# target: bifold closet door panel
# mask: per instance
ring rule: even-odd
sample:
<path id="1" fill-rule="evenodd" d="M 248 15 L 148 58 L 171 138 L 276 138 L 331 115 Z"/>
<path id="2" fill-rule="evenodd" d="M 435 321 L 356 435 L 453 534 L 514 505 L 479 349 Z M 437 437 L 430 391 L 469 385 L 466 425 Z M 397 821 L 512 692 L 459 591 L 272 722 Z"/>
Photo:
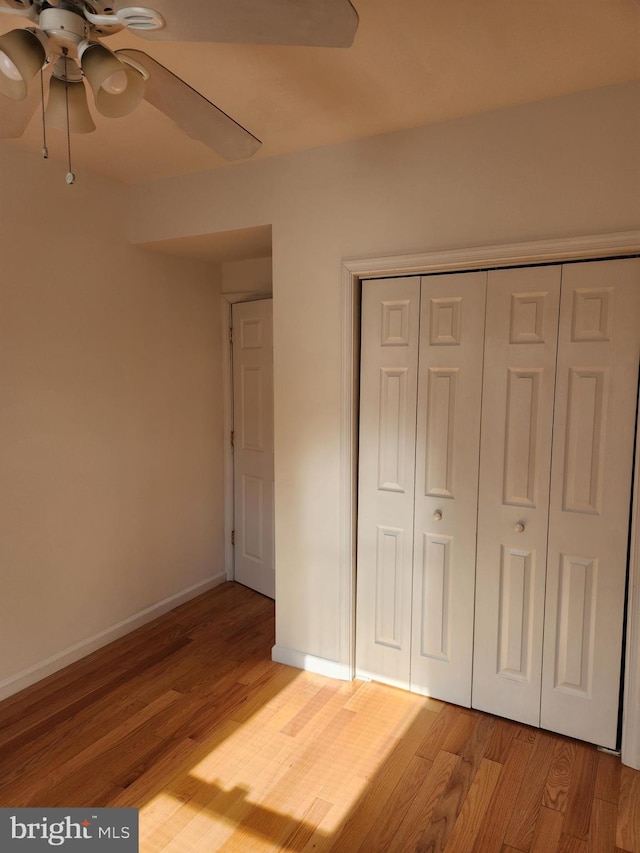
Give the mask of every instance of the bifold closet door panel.
<path id="1" fill-rule="evenodd" d="M 465 706 L 471 705 L 478 471 L 485 302 L 487 272 L 422 277 L 417 420 L 411 678 L 411 690 Z"/>
<path id="2" fill-rule="evenodd" d="M 564 265 L 563 270 L 550 510 L 541 725 L 546 728 L 611 748 L 616 747 L 629 524 L 629 518 L 640 341 L 640 260 L 634 259 Z"/>
<path id="3" fill-rule="evenodd" d="M 488 276 L 481 437 L 474 654 L 472 707 L 532 725 L 539 725 L 550 472 L 557 337 L 561 268 L 554 266 L 491 271 Z"/>
<path id="4" fill-rule="evenodd" d="M 362 289 L 362 316 L 357 580 L 356 637 L 356 674 L 408 689 L 410 684 L 410 650 L 416 420 L 420 288 L 420 278 L 407 278 L 364 282 Z"/>

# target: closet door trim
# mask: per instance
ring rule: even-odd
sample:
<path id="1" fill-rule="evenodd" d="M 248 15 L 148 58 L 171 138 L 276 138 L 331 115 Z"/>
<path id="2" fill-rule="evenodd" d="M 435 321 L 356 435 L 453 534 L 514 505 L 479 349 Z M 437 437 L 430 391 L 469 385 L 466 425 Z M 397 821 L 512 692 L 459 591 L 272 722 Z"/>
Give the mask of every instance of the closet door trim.
<path id="1" fill-rule="evenodd" d="M 607 258 L 640 254 L 640 230 L 548 240 L 454 249 L 409 255 L 344 259 L 341 272 L 342 356 L 341 397 L 341 476 L 340 499 L 341 522 L 340 563 L 340 659 L 334 663 L 334 671 L 345 679 L 353 679 L 355 672 L 355 582 L 358 420 L 359 316 L 360 279 L 451 271 L 459 271 L 492 267 Z M 640 501 L 636 500 L 633 510 L 634 542 L 631 553 L 630 572 L 630 595 L 628 613 L 628 644 L 623 709 L 622 762 L 640 770 L 640 717 L 633 713 L 633 698 L 640 696 L 640 646 L 629 641 L 640 632 Z M 636 473 L 636 498 L 639 491 Z"/>

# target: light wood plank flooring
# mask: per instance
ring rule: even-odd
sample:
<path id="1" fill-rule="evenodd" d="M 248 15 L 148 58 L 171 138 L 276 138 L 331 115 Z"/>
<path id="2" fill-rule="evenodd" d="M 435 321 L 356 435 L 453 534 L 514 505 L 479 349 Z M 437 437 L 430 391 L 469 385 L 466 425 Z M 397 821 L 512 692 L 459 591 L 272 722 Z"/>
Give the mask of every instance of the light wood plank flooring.
<path id="1" fill-rule="evenodd" d="M 133 806 L 139 808 L 142 852 L 207 853 L 214 851 L 365 851 L 452 851 L 486 853 L 596 853 L 640 852 L 640 774 L 622 766 L 618 758 L 576 741 L 375 684 L 338 682 L 270 662 L 274 626 L 272 601 L 231 582 L 213 590 L 22 693 L 0 703 L 0 806 Z"/>

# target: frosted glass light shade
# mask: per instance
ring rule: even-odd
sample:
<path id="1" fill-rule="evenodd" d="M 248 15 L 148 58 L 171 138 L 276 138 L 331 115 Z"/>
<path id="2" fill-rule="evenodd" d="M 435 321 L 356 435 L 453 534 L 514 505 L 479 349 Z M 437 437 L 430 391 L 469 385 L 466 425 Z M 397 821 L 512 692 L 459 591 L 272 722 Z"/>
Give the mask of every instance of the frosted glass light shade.
<path id="1" fill-rule="evenodd" d="M 61 130 L 67 130 L 67 116 L 65 87 L 68 87 L 69 116 L 69 128 L 72 133 L 88 133 L 95 130 L 95 125 L 89 110 L 83 81 L 66 83 L 56 77 L 52 76 L 50 81 L 48 101 L 45 116 L 47 124 Z"/>
<path id="2" fill-rule="evenodd" d="M 81 64 L 82 70 L 94 94 L 96 107 L 101 114 L 111 118 L 116 118 L 129 114 L 138 105 L 144 94 L 145 82 L 143 76 L 136 70 L 122 63 L 111 51 L 99 44 L 92 44 L 82 53 Z"/>
<path id="3" fill-rule="evenodd" d="M 35 34 L 27 30 L 13 30 L 0 36 L 0 92 L 15 100 L 21 100 L 26 97 L 29 83 L 44 64 L 46 57 L 45 49 Z"/>

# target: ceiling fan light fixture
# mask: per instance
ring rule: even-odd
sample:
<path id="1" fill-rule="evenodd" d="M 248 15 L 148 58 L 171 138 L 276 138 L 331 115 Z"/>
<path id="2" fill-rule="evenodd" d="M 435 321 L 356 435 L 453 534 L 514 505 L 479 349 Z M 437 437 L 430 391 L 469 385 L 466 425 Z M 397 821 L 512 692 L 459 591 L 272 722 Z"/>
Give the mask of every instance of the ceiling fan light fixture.
<path id="1" fill-rule="evenodd" d="M 45 49 L 36 35 L 29 30 L 11 30 L 0 37 L 0 92 L 15 100 L 21 100 L 26 97 L 29 83 L 45 63 L 46 55 Z"/>
<path id="2" fill-rule="evenodd" d="M 68 96 L 68 112 L 69 130 L 73 133 L 88 133 L 95 130 L 95 125 L 88 106 L 85 86 L 82 81 L 63 81 L 52 75 L 50 82 L 49 95 L 45 117 L 48 125 L 61 130 L 67 130 L 67 94 Z"/>
<path id="3" fill-rule="evenodd" d="M 125 90 L 128 84 L 128 80 L 125 70 L 121 70 L 115 72 L 107 78 L 106 78 L 101 87 L 106 92 L 111 95 L 121 95 Z"/>
<path id="4" fill-rule="evenodd" d="M 107 117 L 114 118 L 125 116 L 134 110 L 144 95 L 145 85 L 144 77 L 135 69 L 125 64 L 112 52 L 100 44 L 90 44 L 83 52 L 81 58 L 82 70 L 94 94 L 95 104 L 99 112 Z"/>
<path id="5" fill-rule="evenodd" d="M 22 77 L 14 62 L 9 57 L 5 52 L 0 50 L 0 72 L 11 80 L 16 81 L 22 80 Z"/>

